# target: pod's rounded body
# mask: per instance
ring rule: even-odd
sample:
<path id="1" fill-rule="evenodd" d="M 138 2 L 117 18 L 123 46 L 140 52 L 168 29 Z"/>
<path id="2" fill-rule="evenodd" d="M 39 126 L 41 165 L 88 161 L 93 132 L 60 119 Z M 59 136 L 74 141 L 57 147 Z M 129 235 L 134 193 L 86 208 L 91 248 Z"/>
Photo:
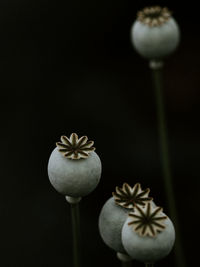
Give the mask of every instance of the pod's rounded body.
<path id="1" fill-rule="evenodd" d="M 179 43 L 180 39 L 180 31 L 178 25 L 173 17 L 172 17 L 167 21 L 161 25 L 155 26 L 150 26 L 145 24 L 138 20 L 135 21 L 131 29 L 131 40 L 136 50 L 139 54 L 145 58 L 154 60 L 158 59 L 162 59 L 171 54 L 177 47 Z"/>
<path id="2" fill-rule="evenodd" d="M 128 216 L 128 213 L 130 210 L 124 208 L 116 204 L 115 201 L 113 197 L 109 198 L 111 199 L 108 199 L 102 208 L 99 218 L 99 228 L 100 234 L 103 240 L 109 247 L 118 252 L 124 253 L 125 251 L 122 244 L 121 238 L 121 234 L 122 228 Z"/>
<path id="3" fill-rule="evenodd" d="M 49 159 L 48 166 L 48 171 L 49 179 L 52 185 L 58 192 L 67 196 L 75 197 L 79 197 L 87 195 L 95 189 L 98 184 L 100 180 L 102 167 L 101 166 L 101 162 L 99 157 L 94 151 L 89 154 L 88 158 L 81 159 L 77 160 L 70 159 L 63 156 L 59 151 L 57 147 L 56 147 L 51 154 Z"/>
<path id="4" fill-rule="evenodd" d="M 128 224 L 132 221 L 131 217 L 128 217 L 123 227 L 122 232 L 122 243 L 129 256 L 131 256 L 133 260 L 134 259 L 144 262 L 155 262 L 163 258 L 168 255 L 173 247 L 175 240 L 175 232 L 173 224 L 169 218 L 167 217 L 165 221 L 165 228 L 164 230 L 153 237 L 147 236 L 141 236 L 137 233 L 134 231 L 133 227 Z"/>

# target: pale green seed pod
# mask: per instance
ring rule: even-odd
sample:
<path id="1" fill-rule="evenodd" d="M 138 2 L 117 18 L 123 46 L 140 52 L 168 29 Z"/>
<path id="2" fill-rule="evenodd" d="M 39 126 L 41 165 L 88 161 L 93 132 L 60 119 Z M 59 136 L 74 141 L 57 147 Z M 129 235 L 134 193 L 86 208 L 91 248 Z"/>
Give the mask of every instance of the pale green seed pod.
<path id="1" fill-rule="evenodd" d="M 102 167 L 101 166 L 101 161 L 98 155 L 94 152 L 93 143 L 92 141 L 88 142 L 85 136 L 78 139 L 78 136 L 76 134 L 72 134 L 69 140 L 66 136 L 62 136 L 61 139 L 62 143 L 57 143 L 57 147 L 53 151 L 50 156 L 48 164 L 48 171 L 49 179 L 53 187 L 60 193 L 70 197 L 80 197 L 85 196 L 92 192 L 96 187 L 100 180 Z"/>
<path id="2" fill-rule="evenodd" d="M 133 24 L 131 30 L 131 40 L 134 47 L 139 54 L 143 57 L 152 60 L 160 60 L 166 57 L 175 51 L 180 41 L 180 32 L 179 27 L 177 23 L 167 8 L 162 8 L 157 6 L 153 7 L 146 8 L 139 12 L 136 20 Z"/>
<path id="3" fill-rule="evenodd" d="M 99 231 L 102 238 L 106 245 L 108 246 L 117 252 L 125 253 L 121 240 L 121 231 L 124 224 L 128 216 L 129 210 L 122 207 L 116 204 L 114 199 L 112 196 L 104 205 L 100 213 L 99 220 Z"/>
<path id="4" fill-rule="evenodd" d="M 147 263 L 153 263 L 165 257 L 169 254 L 173 247 L 175 239 L 175 232 L 173 224 L 171 220 L 163 213 L 161 208 L 150 206 L 149 208 L 150 203 L 144 208 L 140 208 L 129 214 L 129 216 L 126 221 L 122 229 L 122 243 L 128 255 L 133 259 Z M 149 219 L 152 214 L 155 214 L 154 218 Z M 146 216 L 149 211 L 149 216 L 144 217 L 144 213 Z"/>

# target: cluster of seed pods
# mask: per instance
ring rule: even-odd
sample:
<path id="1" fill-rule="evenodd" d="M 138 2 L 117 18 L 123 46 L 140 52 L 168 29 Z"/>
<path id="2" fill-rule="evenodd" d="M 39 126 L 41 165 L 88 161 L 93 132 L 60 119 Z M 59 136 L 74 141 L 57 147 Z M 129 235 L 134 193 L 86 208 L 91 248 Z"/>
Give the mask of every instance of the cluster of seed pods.
<path id="1" fill-rule="evenodd" d="M 150 189 L 143 190 L 138 182 L 132 187 L 125 182 L 122 187 L 117 187 L 112 197 L 107 200 L 100 213 L 99 220 L 99 228 L 100 234 L 104 242 L 111 248 L 117 252 L 118 256 L 121 260 L 134 259 L 148 264 L 152 264 L 168 255 L 173 247 L 175 239 L 175 232 L 173 224 L 169 217 L 164 214 L 162 208 L 157 206 L 149 195 Z M 93 141 L 89 141 L 86 136 L 79 138 L 77 134 L 72 133 L 70 137 L 62 136 L 61 141 L 56 143 L 56 147 L 51 154 L 48 165 L 48 171 L 49 179 L 54 188 L 60 193 L 66 196 L 67 201 L 72 204 L 79 202 L 82 197 L 87 195 L 95 189 L 100 180 L 102 168 L 99 156 L 94 152 Z M 131 40 L 134 47 L 141 56 L 148 59 L 152 69 L 157 69 L 161 68 L 163 64 L 162 60 L 173 52 L 179 44 L 180 38 L 180 33 L 178 25 L 168 9 L 156 6 L 145 8 L 138 12 L 137 19 L 133 24 L 131 30 Z"/>
<path id="2" fill-rule="evenodd" d="M 104 242 L 111 248 L 117 252 L 129 255 L 131 259 L 139 260 L 145 263 L 153 263 L 167 256 L 173 247 L 175 239 L 175 232 L 173 224 L 169 218 L 169 217 L 164 214 L 161 207 L 156 206 L 152 198 L 148 196 L 150 191 L 149 189 L 142 190 L 141 186 L 138 182 L 132 187 L 125 182 L 122 187 L 123 188 L 117 187 L 112 197 L 107 200 L 102 209 L 99 218 L 99 228 L 100 234 Z"/>

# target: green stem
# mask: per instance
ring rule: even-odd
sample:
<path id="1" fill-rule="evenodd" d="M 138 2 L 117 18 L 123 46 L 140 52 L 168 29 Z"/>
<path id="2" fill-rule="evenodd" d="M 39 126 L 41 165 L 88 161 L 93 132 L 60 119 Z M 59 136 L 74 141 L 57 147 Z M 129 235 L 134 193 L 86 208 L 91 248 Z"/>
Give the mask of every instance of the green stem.
<path id="1" fill-rule="evenodd" d="M 131 261 L 127 261 L 127 262 L 122 261 L 122 267 L 131 267 L 132 266 L 132 262 Z"/>
<path id="2" fill-rule="evenodd" d="M 163 87 L 162 72 L 162 68 L 158 69 L 152 69 L 154 87 L 155 89 L 156 100 L 157 112 L 158 128 L 160 140 L 160 144 L 162 164 L 162 170 L 163 174 L 165 191 L 167 199 L 168 207 L 170 216 L 174 223 L 176 231 L 175 253 L 176 265 L 178 267 L 186 267 L 181 241 L 178 219 L 176 208 L 175 199 L 173 189 L 171 169 L 170 165 L 169 152 L 167 138 L 167 130 L 165 116 L 164 108 Z"/>
<path id="3" fill-rule="evenodd" d="M 71 209 L 72 225 L 73 243 L 73 257 L 74 267 L 79 267 L 81 266 L 80 243 L 81 242 L 80 237 L 81 237 L 80 232 L 80 222 L 79 207 L 79 203 L 73 203 L 75 204 L 71 204 Z"/>
<path id="4" fill-rule="evenodd" d="M 117 257 L 121 262 L 121 266 L 124 267 L 131 267 L 132 265 L 132 260 L 130 256 L 125 253 L 117 252 Z"/>

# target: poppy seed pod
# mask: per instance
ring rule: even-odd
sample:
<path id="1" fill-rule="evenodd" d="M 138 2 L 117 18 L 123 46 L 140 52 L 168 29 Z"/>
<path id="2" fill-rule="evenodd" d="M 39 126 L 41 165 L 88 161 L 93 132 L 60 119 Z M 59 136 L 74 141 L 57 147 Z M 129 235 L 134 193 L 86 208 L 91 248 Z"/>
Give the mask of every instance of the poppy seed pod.
<path id="1" fill-rule="evenodd" d="M 148 203 L 144 208 L 140 207 L 136 207 L 133 212 L 130 213 L 123 227 L 122 232 L 122 243 L 129 256 L 130 256 L 134 259 L 147 263 L 153 263 L 163 258 L 168 255 L 172 248 L 174 244 L 175 238 L 175 232 L 173 224 L 169 218 L 162 212 L 162 208 L 158 207 L 153 207 L 151 203 Z"/>
<path id="2" fill-rule="evenodd" d="M 131 31 L 131 40 L 136 50 L 139 54 L 145 58 L 152 60 L 160 60 L 171 54 L 175 50 L 179 43 L 180 39 L 180 31 L 177 23 L 173 17 L 171 16 L 171 12 L 166 8 L 162 8 L 158 6 L 153 7 L 148 7 L 138 12 L 136 21 L 133 24 Z"/>
<path id="3" fill-rule="evenodd" d="M 150 189 L 142 190 L 140 184 L 138 183 L 132 188 L 125 182 L 122 187 L 123 188 L 116 187 L 116 192 L 113 193 L 113 197 L 107 200 L 102 209 L 100 213 L 99 220 L 99 228 L 100 234 L 104 242 L 111 248 L 117 252 L 126 253 L 122 244 L 121 238 L 121 234 L 122 228 L 128 216 L 128 213 L 133 209 L 135 205 L 144 205 L 146 201 L 152 200 L 148 196 Z"/>
<path id="4" fill-rule="evenodd" d="M 99 231 L 101 236 L 103 240 L 106 244 L 108 246 L 114 250 L 118 252 L 125 253 L 125 251 L 122 245 L 121 238 L 121 231 L 125 221 L 126 221 L 128 214 L 131 211 L 129 210 L 121 207 L 116 204 L 115 201 L 113 197 L 109 198 L 102 208 L 99 218 Z"/>
<path id="5" fill-rule="evenodd" d="M 88 141 L 88 137 L 84 136 L 78 139 L 77 135 L 73 133 L 68 139 L 65 135 L 61 137 L 61 142 L 56 143 L 57 147 L 53 151 L 50 156 L 48 164 L 48 171 L 49 179 L 53 187 L 60 193 L 66 196 L 78 198 L 87 195 L 93 191 L 99 183 L 101 175 L 101 162 L 99 156 L 94 152 L 93 141 Z"/>

